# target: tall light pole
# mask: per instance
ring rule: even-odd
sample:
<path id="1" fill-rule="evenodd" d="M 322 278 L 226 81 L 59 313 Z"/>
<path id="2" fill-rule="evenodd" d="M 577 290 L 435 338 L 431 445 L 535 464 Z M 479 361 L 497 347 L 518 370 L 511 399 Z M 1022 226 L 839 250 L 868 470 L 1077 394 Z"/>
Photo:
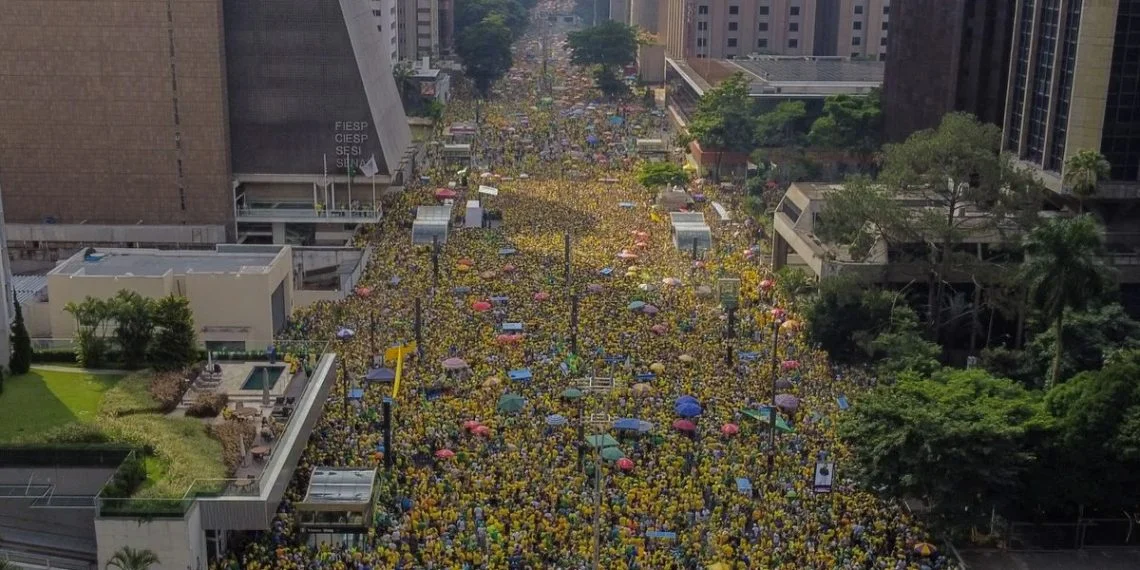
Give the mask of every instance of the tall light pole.
<path id="1" fill-rule="evenodd" d="M 768 460 L 768 477 L 772 477 L 774 471 L 775 451 L 776 411 L 776 399 L 778 368 L 778 343 L 780 326 L 783 320 L 781 316 L 774 310 L 772 345 L 771 368 L 771 379 L 772 395 L 771 406 L 769 410 L 769 437 Z"/>
<path id="2" fill-rule="evenodd" d="M 348 416 L 349 388 L 350 387 L 349 374 L 347 362 L 347 352 L 342 350 L 341 357 L 341 368 L 343 387 L 343 411 L 347 420 Z M 336 337 L 342 346 L 346 346 L 355 336 L 354 330 L 343 326 L 336 332 Z"/>

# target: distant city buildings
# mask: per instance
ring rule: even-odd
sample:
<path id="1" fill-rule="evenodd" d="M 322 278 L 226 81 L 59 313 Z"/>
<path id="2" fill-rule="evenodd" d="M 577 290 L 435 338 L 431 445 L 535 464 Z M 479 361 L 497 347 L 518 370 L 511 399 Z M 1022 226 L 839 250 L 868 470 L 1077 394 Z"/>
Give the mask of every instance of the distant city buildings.
<path id="1" fill-rule="evenodd" d="M 885 137 L 888 142 L 901 142 L 915 131 L 936 127 L 945 113 L 956 111 L 969 112 L 982 121 L 997 125 L 1003 125 L 1014 6 L 1009 0 L 896 0 L 892 6 L 889 51 L 882 95 Z"/>
<path id="2" fill-rule="evenodd" d="M 855 57 L 885 60 L 890 16 L 889 0 L 659 0 L 611 0 L 610 5 L 611 18 L 636 25 L 661 37 L 670 58 L 740 59 L 752 55 L 790 55 Z"/>

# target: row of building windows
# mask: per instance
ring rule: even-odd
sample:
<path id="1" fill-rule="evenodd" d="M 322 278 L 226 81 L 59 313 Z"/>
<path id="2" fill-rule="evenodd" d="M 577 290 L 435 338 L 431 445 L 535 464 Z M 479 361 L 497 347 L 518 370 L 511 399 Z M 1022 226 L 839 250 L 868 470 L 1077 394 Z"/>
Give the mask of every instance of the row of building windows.
<path id="1" fill-rule="evenodd" d="M 762 5 L 757 7 L 758 15 L 764 16 L 770 14 L 770 7 Z M 728 15 L 739 15 L 739 5 L 730 5 L 728 8 Z M 800 16 L 800 6 L 791 6 L 789 9 L 789 16 Z M 709 14 L 709 5 L 698 5 L 698 14 Z M 863 6 L 857 4 L 854 8 L 854 14 L 861 15 L 864 13 Z M 889 15 L 889 6 L 884 6 L 881 12 L 885 15 Z"/>
<path id="2" fill-rule="evenodd" d="M 697 29 L 703 31 L 709 29 L 709 22 L 703 20 L 697 22 Z M 758 32 L 769 32 L 769 22 L 760 22 L 758 25 Z M 792 22 L 788 24 L 788 32 L 797 32 L 800 30 L 798 22 Z M 727 31 L 738 31 L 739 27 L 737 22 L 727 22 Z M 853 22 L 853 30 L 858 31 L 862 31 L 862 22 Z M 888 31 L 888 23 L 883 21 L 881 29 L 884 31 Z"/>

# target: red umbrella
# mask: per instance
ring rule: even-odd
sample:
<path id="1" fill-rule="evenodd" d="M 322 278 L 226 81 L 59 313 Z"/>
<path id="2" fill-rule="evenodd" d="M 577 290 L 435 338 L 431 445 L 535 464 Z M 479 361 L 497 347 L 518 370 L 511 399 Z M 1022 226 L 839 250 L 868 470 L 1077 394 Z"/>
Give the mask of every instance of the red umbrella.
<path id="1" fill-rule="evenodd" d="M 446 199 L 452 199 L 456 197 L 458 193 L 453 190 L 446 188 L 439 188 L 433 193 L 436 198 L 441 200 Z"/>
<path id="2" fill-rule="evenodd" d="M 473 302 L 471 306 L 474 311 L 480 312 L 484 312 L 491 309 L 492 307 L 491 303 L 481 300 Z"/>
<path id="3" fill-rule="evenodd" d="M 696 425 L 692 421 L 684 419 L 678 419 L 673 422 L 672 425 L 673 428 L 683 432 L 692 432 L 696 430 Z"/>
<path id="4" fill-rule="evenodd" d="M 735 435 L 739 433 L 739 428 L 736 424 L 730 423 L 725 423 L 721 428 L 721 433 L 727 436 Z"/>
<path id="5" fill-rule="evenodd" d="M 434 453 L 436 458 L 441 459 L 446 459 L 451 458 L 455 456 L 455 454 L 452 450 L 448 449 L 440 449 Z"/>
<path id="6" fill-rule="evenodd" d="M 463 428 L 469 431 L 472 431 L 477 428 L 481 425 L 479 421 L 475 420 L 468 420 L 462 423 Z"/>
<path id="7" fill-rule="evenodd" d="M 663 335 L 667 333 L 668 329 L 667 325 L 663 324 L 657 324 L 650 327 L 651 331 L 658 335 Z"/>
<path id="8" fill-rule="evenodd" d="M 496 341 L 501 344 L 515 344 L 522 341 L 524 338 L 524 334 L 501 334 L 496 337 Z"/>
<path id="9" fill-rule="evenodd" d="M 491 432 L 490 428 L 484 425 L 480 425 L 471 430 L 474 434 L 482 436 L 489 436 Z"/>
<path id="10" fill-rule="evenodd" d="M 551 296 L 549 293 L 542 291 L 535 293 L 534 298 L 535 301 L 544 301 L 549 300 Z"/>
<path id="11" fill-rule="evenodd" d="M 502 267 L 502 272 L 505 273 L 511 273 L 515 272 L 517 268 L 513 265 L 511 264 L 507 264 Z"/>
<path id="12" fill-rule="evenodd" d="M 360 286 L 355 289 L 356 294 L 361 297 L 369 297 L 371 293 L 371 289 L 367 287 Z"/>
<path id="13" fill-rule="evenodd" d="M 768 290 L 772 288 L 774 284 L 772 280 L 765 279 L 760 282 L 759 286 L 763 290 Z"/>
<path id="14" fill-rule="evenodd" d="M 628 458 L 622 457 L 616 461 L 615 465 L 620 469 L 624 471 L 631 471 L 634 467 L 634 462 Z"/>
<path id="15" fill-rule="evenodd" d="M 800 364 L 797 360 L 785 360 L 782 364 L 783 371 L 787 371 L 794 370 L 799 368 Z"/>

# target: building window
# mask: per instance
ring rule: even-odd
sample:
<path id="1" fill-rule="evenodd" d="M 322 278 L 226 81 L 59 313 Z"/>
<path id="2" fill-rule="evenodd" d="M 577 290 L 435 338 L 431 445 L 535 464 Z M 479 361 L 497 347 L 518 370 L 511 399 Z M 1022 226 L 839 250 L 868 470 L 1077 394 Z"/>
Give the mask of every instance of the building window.
<path id="1" fill-rule="evenodd" d="M 731 31 L 737 31 L 738 29 L 738 23 L 736 22 L 729 22 L 728 25 L 728 30 Z"/>
<path id="2" fill-rule="evenodd" d="M 377 9 L 373 9 L 372 12 L 374 16 L 378 17 L 382 17 L 383 13 L 382 10 Z"/>
<path id="3" fill-rule="evenodd" d="M 863 6 L 861 5 L 858 5 L 854 6 L 854 14 L 858 15 L 862 15 L 863 13 Z"/>
<path id="4" fill-rule="evenodd" d="M 760 22 L 758 25 L 758 31 L 763 32 L 769 31 L 768 30 L 768 23 L 766 22 Z"/>
<path id="5" fill-rule="evenodd" d="M 1081 3 L 1073 3 L 1069 5 L 1067 19 L 1061 46 L 1060 59 L 1060 67 L 1056 71 L 1060 84 L 1057 90 L 1057 102 L 1052 123 L 1052 140 L 1045 162 L 1045 168 L 1057 172 L 1062 170 L 1067 139 L 1067 128 L 1075 68 L 1075 60 L 1082 8 Z M 1112 124 L 1132 124 L 1130 116 L 1116 116 L 1116 122 L 1106 121 L 1104 133 L 1110 132 Z M 1106 117 L 1111 117 L 1111 98 L 1106 109 Z M 1135 50 L 1136 42 L 1130 42 Z M 1119 58 L 1120 54 L 1114 54 L 1114 58 Z M 1139 31 L 1134 26 L 1133 33 Z M 1132 83 L 1140 88 L 1140 83 Z"/>
<path id="6" fill-rule="evenodd" d="M 881 27 L 881 28 L 883 31 L 887 31 L 889 27 L 889 22 L 882 22 Z"/>
<path id="7" fill-rule="evenodd" d="M 853 24 L 853 30 L 862 30 L 862 22 L 860 21 L 854 21 Z"/>
<path id="8" fill-rule="evenodd" d="M 882 46 L 886 46 L 887 44 L 887 39 L 886 37 L 882 37 L 880 41 L 880 45 Z"/>
<path id="9" fill-rule="evenodd" d="M 1038 25 L 1037 55 L 1039 59 L 1034 67 L 1030 93 L 1026 158 L 1035 163 L 1042 163 L 1045 153 L 1046 128 L 1054 85 L 1052 81 L 1054 56 L 1058 47 L 1060 11 L 1060 0 L 1046 0 L 1042 3 Z"/>
<path id="10" fill-rule="evenodd" d="M 732 48 L 737 47 L 737 38 L 728 38 L 727 41 L 727 47 L 728 47 Z"/>
<path id="11" fill-rule="evenodd" d="M 791 16 L 799 16 L 800 14 L 800 8 L 797 6 L 793 6 L 791 7 L 790 8 L 790 12 L 789 12 Z"/>
<path id="12" fill-rule="evenodd" d="M 890 11 L 890 6 L 888 5 L 883 7 L 882 12 L 885 15 L 889 15 Z"/>
<path id="13" fill-rule="evenodd" d="M 885 53 L 880 53 L 879 56 L 879 61 L 885 61 L 887 58 L 887 54 Z"/>
<path id="14" fill-rule="evenodd" d="M 706 38 L 697 38 L 696 41 L 696 46 L 699 47 L 705 47 L 706 45 Z"/>
<path id="15" fill-rule="evenodd" d="M 698 6 L 698 14 L 703 15 L 707 15 L 709 12 L 709 7 L 706 5 L 702 5 Z"/>
<path id="16" fill-rule="evenodd" d="M 850 43 L 854 46 L 857 46 L 861 45 L 861 38 L 857 36 L 852 38 L 852 42 Z"/>
<path id="17" fill-rule="evenodd" d="M 739 6 L 734 5 L 730 5 L 732 6 L 729 6 L 728 11 L 729 15 L 738 15 L 739 13 Z"/>
<path id="18" fill-rule="evenodd" d="M 383 29 L 381 25 L 377 25 L 377 30 L 381 32 L 383 31 Z"/>
<path id="19" fill-rule="evenodd" d="M 697 30 L 702 31 L 704 31 L 708 29 L 708 22 L 706 21 L 701 21 L 697 22 Z"/>
<path id="20" fill-rule="evenodd" d="M 798 48 L 798 39 L 789 39 L 788 42 L 788 47 L 791 48 Z"/>
<path id="21" fill-rule="evenodd" d="M 757 40 L 757 47 L 760 48 L 767 48 L 768 46 L 768 39 L 766 38 L 761 38 Z"/>
<path id="22" fill-rule="evenodd" d="M 791 22 L 793 23 L 789 23 L 789 31 L 792 32 L 798 32 L 799 30 L 799 24 L 795 22 Z"/>
<path id="23" fill-rule="evenodd" d="M 769 15 L 769 7 L 767 6 L 759 6 L 758 9 L 758 15 L 764 16 Z"/>

